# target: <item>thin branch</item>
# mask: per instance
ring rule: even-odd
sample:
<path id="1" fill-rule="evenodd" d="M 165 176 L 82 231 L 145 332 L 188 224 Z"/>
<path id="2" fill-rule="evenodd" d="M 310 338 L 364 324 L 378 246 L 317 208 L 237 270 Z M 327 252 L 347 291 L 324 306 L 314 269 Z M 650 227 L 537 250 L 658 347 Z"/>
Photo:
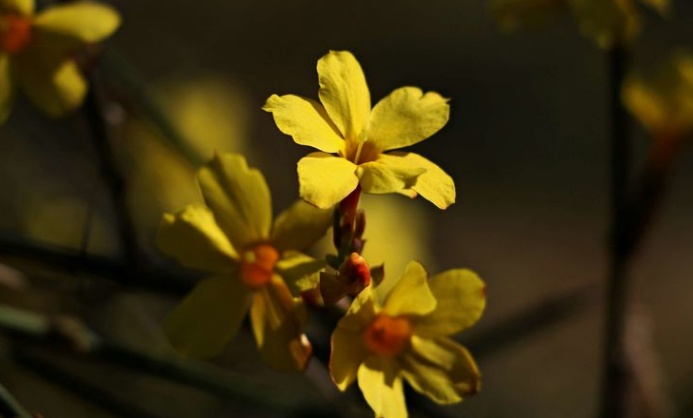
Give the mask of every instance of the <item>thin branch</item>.
<path id="1" fill-rule="evenodd" d="M 128 266 L 120 260 L 111 257 L 83 254 L 75 250 L 14 237 L 8 234 L 0 233 L 0 255 L 12 257 L 42 264 L 53 269 L 62 271 L 69 274 L 81 274 L 92 275 L 130 286 L 143 288 L 179 296 L 185 294 L 191 290 L 195 282 L 189 277 L 164 272 L 141 269 L 134 276 L 135 280 L 124 282 L 123 277 L 130 273 Z"/>
<path id="2" fill-rule="evenodd" d="M 628 368 L 626 364 L 624 341 L 625 318 L 628 298 L 628 268 L 630 253 L 624 251 L 623 245 L 626 225 L 626 213 L 628 201 L 628 187 L 630 168 L 630 148 L 628 126 L 628 114 L 621 101 L 621 87 L 625 76 L 627 61 L 627 51 L 620 47 L 616 47 L 608 52 L 609 80 L 609 107 L 611 122 L 611 236 L 609 244 L 609 272 L 606 299 L 606 316 L 604 356 L 604 374 L 602 384 L 601 418 L 623 418 L 625 413 L 625 401 L 628 387 Z"/>
<path id="3" fill-rule="evenodd" d="M 11 393 L 10 391 L 1 384 L 0 385 L 0 416 L 11 418 L 31 418 L 34 416 L 27 411 Z"/>
<path id="4" fill-rule="evenodd" d="M 126 193 L 125 178 L 118 166 L 109 137 L 107 124 L 104 115 L 104 111 L 101 104 L 97 70 L 92 69 L 89 75 L 89 89 L 84 105 L 84 112 L 90 133 L 90 137 L 98 158 L 101 175 L 108 188 L 112 202 L 118 227 L 118 232 L 120 239 L 120 246 L 123 253 L 129 270 L 133 273 L 137 271 L 139 264 L 139 249 L 135 224 L 128 207 Z"/>
<path id="5" fill-rule="evenodd" d="M 106 339 L 87 328 L 82 322 L 70 317 L 48 317 L 31 312 L 7 306 L 0 305 L 0 331 L 8 332 L 24 342 L 40 348 L 50 347 L 52 353 L 66 352 L 75 355 L 85 355 L 140 372 L 147 373 L 203 390 L 226 399 L 235 399 L 269 411 L 279 412 L 307 406 L 307 402 L 264 385 L 238 376 L 233 376 L 210 367 L 183 359 L 146 352 Z M 55 366 L 50 368 L 53 376 L 70 373 Z M 19 350 L 20 359 L 34 363 L 42 361 L 34 356 L 28 359 L 20 356 L 25 350 Z"/>
<path id="6" fill-rule="evenodd" d="M 206 159 L 190 145 L 191 141 L 180 132 L 162 109 L 156 97 L 152 94 L 151 89 L 137 69 L 131 64 L 114 48 L 109 48 L 102 57 L 104 76 L 113 81 L 113 84 L 124 91 L 124 96 L 128 99 L 127 103 L 148 120 L 161 134 L 163 138 L 172 146 L 193 166 L 197 167 L 205 163 Z"/>

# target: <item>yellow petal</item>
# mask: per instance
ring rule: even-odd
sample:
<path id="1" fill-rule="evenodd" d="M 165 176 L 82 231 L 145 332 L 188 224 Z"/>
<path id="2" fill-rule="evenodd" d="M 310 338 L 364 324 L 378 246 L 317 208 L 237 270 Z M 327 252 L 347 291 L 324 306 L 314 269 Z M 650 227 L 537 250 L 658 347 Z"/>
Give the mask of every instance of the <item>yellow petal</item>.
<path id="1" fill-rule="evenodd" d="M 0 123 L 4 122 L 10 114 L 13 102 L 15 89 L 11 74 L 9 57 L 5 54 L 1 54 L 0 57 Z"/>
<path id="2" fill-rule="evenodd" d="M 667 130 L 669 112 L 667 112 L 666 105 L 660 96 L 638 76 L 631 76 L 624 82 L 622 93 L 624 104 L 640 121 L 650 132 L 661 132 Z"/>
<path id="3" fill-rule="evenodd" d="M 321 104 L 313 100 L 293 95 L 278 96 L 273 94 L 262 109 L 273 114 L 276 125 L 283 133 L 291 136 L 297 144 L 310 146 L 327 153 L 336 153 L 344 149 L 344 141 L 337 129 L 329 118 L 325 109 Z"/>
<path id="4" fill-rule="evenodd" d="M 421 89 L 414 87 L 404 87 L 396 90 L 376 104 L 372 112 L 367 136 L 369 141 L 382 151 L 407 147 L 428 138 L 440 130 L 448 122 L 450 109 L 447 100 L 437 93 L 431 91 L 424 94 Z"/>
<path id="5" fill-rule="evenodd" d="M 401 278 L 399 279 L 385 299 L 383 311 L 391 316 L 406 315 L 425 315 L 433 311 L 436 306 L 436 300 L 430 290 L 427 281 L 428 275 L 423 266 L 415 261 L 410 262 Z"/>
<path id="6" fill-rule="evenodd" d="M 217 224 L 211 211 L 201 204 L 192 204 L 176 214 L 164 214 L 159 230 L 157 240 L 158 246 L 162 252 L 177 259 L 184 266 L 205 271 L 219 272 L 228 271 L 236 265 L 237 254 L 229 241 Z"/>
<path id="7" fill-rule="evenodd" d="M 331 119 L 342 134 L 343 139 L 358 139 L 368 123 L 368 118 L 371 110 L 370 93 L 361 66 L 353 55 L 347 51 L 331 51 L 318 61 L 317 68 L 320 86 L 319 95 L 320 99 Z"/>
<path id="8" fill-rule="evenodd" d="M 671 58 L 659 66 L 657 73 L 652 76 L 645 77 L 638 75 L 629 76 L 623 86 L 622 97 L 626 106 L 654 136 L 675 137 L 688 136 L 693 128 L 693 54 L 685 50 L 679 50 L 674 53 Z"/>
<path id="9" fill-rule="evenodd" d="M 417 178 L 416 183 L 410 188 L 415 192 L 441 209 L 446 209 L 456 201 L 456 191 L 453 179 L 438 166 L 429 160 L 415 153 L 393 152 L 388 155 L 401 158 L 407 162 L 401 165 L 407 165 L 413 169 L 425 169 L 425 172 Z"/>
<path id="10" fill-rule="evenodd" d="M 112 7 L 102 4 L 85 1 L 50 7 L 36 17 L 34 27 L 43 37 L 52 35 L 72 40 L 78 43 L 95 43 L 101 41 L 112 34 L 120 26 L 120 15 Z"/>
<path id="11" fill-rule="evenodd" d="M 312 352 L 312 347 L 303 332 L 303 325 L 300 316 L 302 307 L 299 302 L 295 302 L 285 283 L 278 276 L 274 276 L 269 284 L 254 292 L 251 310 L 252 329 L 263 361 L 275 370 L 284 371 L 300 371 L 304 370 Z"/>
<path id="12" fill-rule="evenodd" d="M 170 314 L 165 325 L 165 332 L 173 347 L 182 354 L 193 357 L 208 358 L 216 356 L 232 339 L 240 327 L 250 300 L 250 295 L 249 291 L 239 278 L 225 275 L 208 278 L 199 283 L 195 288 Z"/>
<path id="13" fill-rule="evenodd" d="M 379 308 L 376 303 L 372 285 L 362 291 L 352 302 L 350 307 L 346 315 L 342 317 L 338 323 L 337 327 L 350 331 L 363 331 L 364 328 L 370 324 L 378 312 Z"/>
<path id="14" fill-rule="evenodd" d="M 484 311 L 486 303 L 485 290 L 485 285 L 475 272 L 465 269 L 452 269 L 439 274 L 433 277 L 428 281 L 428 285 L 437 302 L 436 309 L 424 317 L 418 318 L 415 324 L 417 334 L 431 338 L 451 335 L 470 327 L 478 321 Z"/>
<path id="15" fill-rule="evenodd" d="M 34 104 L 49 116 L 54 117 L 61 117 L 79 107 L 82 103 L 87 91 L 87 84 L 73 61 L 67 60 L 55 65 L 46 66 L 43 61 L 44 57 L 36 56 L 26 56 L 18 60 L 15 74 L 23 91 Z"/>
<path id="16" fill-rule="evenodd" d="M 275 266 L 275 271 L 282 277 L 294 296 L 298 296 L 305 291 L 317 288 L 320 282 L 320 273 L 326 266 L 326 261 L 315 259 L 299 252 L 290 251 L 284 253 L 281 260 Z"/>
<path id="17" fill-rule="evenodd" d="M 404 418 L 408 417 L 404 396 L 402 381 L 394 362 L 384 357 L 378 356 L 369 356 L 363 364 L 358 368 L 358 383 L 364 397 L 369 405 L 375 413 L 376 418 Z"/>
<path id="18" fill-rule="evenodd" d="M 232 243 L 234 248 L 241 249 L 250 244 L 265 240 L 269 237 L 272 217 L 271 199 L 269 189 L 261 172 L 253 168 L 249 168 L 244 157 L 237 154 L 216 154 L 212 161 L 199 170 L 198 179 L 205 201 L 214 214 L 215 219 Z"/>
<path id="19" fill-rule="evenodd" d="M 335 384 L 341 391 L 345 391 L 353 382 L 356 379 L 358 370 L 369 353 L 365 345 L 362 332 L 358 331 L 351 331 L 342 327 L 338 327 L 334 330 L 331 339 L 330 373 Z"/>
<path id="20" fill-rule="evenodd" d="M 409 161 L 398 156 L 394 156 L 385 154 L 381 154 L 377 160 L 358 165 L 357 173 L 362 190 L 367 193 L 378 194 L 392 193 L 411 188 L 417 183 L 417 179 L 425 172 L 424 168 L 416 167 L 412 166 Z"/>
<path id="21" fill-rule="evenodd" d="M 415 335 L 411 339 L 412 347 L 400 360 L 403 376 L 414 389 L 440 404 L 450 404 L 462 401 L 465 396 L 476 394 L 480 388 L 480 377 L 478 369 L 469 352 L 462 346 L 447 338 L 441 338 L 436 340 L 419 338 Z"/>
<path id="22" fill-rule="evenodd" d="M 309 203 L 321 209 L 329 209 L 339 202 L 355 189 L 358 184 L 356 173 L 357 166 L 345 159 L 320 152 L 314 152 L 303 158 L 298 162 L 299 192 L 300 196 Z"/>
<path id="23" fill-rule="evenodd" d="M 15 12 L 25 16 L 33 15 L 35 7 L 35 3 L 34 0 L 0 0 L 0 12 Z"/>
<path id="24" fill-rule="evenodd" d="M 286 210 L 279 214 L 274 224 L 271 236 L 271 240 L 274 246 L 280 250 L 304 250 L 308 248 L 324 237 L 328 229 L 332 226 L 333 220 L 333 211 L 330 209 L 319 209 L 314 206 L 307 204 L 305 201 L 299 200 Z"/>

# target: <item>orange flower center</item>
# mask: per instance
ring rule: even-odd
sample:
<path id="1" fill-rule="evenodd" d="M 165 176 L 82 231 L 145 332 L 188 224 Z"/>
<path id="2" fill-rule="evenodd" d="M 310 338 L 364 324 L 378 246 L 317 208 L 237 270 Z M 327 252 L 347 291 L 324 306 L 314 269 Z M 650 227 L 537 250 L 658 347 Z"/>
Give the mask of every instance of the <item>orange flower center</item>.
<path id="1" fill-rule="evenodd" d="M 245 284 L 252 289 L 258 288 L 269 282 L 273 274 L 273 270 L 275 265 L 279 259 L 279 252 L 272 246 L 268 244 L 260 244 L 244 252 L 241 257 L 241 276 Z"/>
<path id="2" fill-rule="evenodd" d="M 14 15 L 4 15 L 0 17 L 0 49 L 9 54 L 16 54 L 22 51 L 30 42 L 32 38 L 32 23 L 30 19 Z"/>
<path id="3" fill-rule="evenodd" d="M 365 330 L 364 337 L 367 348 L 372 352 L 379 354 L 392 355 L 396 355 L 402 352 L 409 344 L 413 334 L 413 330 L 410 322 L 407 318 L 401 317 L 391 317 L 380 313 Z"/>

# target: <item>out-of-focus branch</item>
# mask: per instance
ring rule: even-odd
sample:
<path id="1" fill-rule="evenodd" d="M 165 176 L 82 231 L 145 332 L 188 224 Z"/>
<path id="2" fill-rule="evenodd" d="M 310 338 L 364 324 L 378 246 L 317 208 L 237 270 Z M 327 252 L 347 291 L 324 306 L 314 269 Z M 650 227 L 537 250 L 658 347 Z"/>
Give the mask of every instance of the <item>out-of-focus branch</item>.
<path id="1" fill-rule="evenodd" d="M 8 234 L 0 233 L 0 256 L 11 257 L 41 264 L 47 267 L 67 273 L 92 275 L 111 280 L 115 282 L 175 295 L 183 295 L 190 291 L 194 284 L 194 280 L 189 277 L 154 271 L 146 271 L 143 267 L 136 273 L 131 272 L 126 264 L 119 260 L 109 257 L 94 255 L 83 254 L 77 251 L 57 246 L 44 244 L 14 237 Z M 128 274 L 135 274 L 135 280 L 124 280 Z"/>
<path id="2" fill-rule="evenodd" d="M 120 248 L 124 256 L 126 264 L 129 270 L 136 272 L 140 265 L 140 257 L 135 224 L 127 204 L 126 187 L 125 177 L 120 170 L 114 154 L 109 136 L 109 130 L 104 115 L 104 111 L 100 97 L 100 86 L 96 69 L 92 69 L 89 74 L 89 88 L 84 105 L 84 112 L 90 135 L 91 141 L 97 154 L 101 175 L 107 187 L 111 198 L 116 220 L 118 235 L 120 239 Z"/>
<path id="3" fill-rule="evenodd" d="M 532 306 L 514 314 L 509 317 L 479 332 L 472 338 L 464 338 L 460 340 L 473 353 L 475 357 L 480 359 L 493 356 L 502 350 L 533 336 L 537 333 L 560 323 L 576 314 L 577 312 L 594 304 L 598 291 L 598 286 L 594 283 L 573 289 L 543 300 Z"/>
<path id="4" fill-rule="evenodd" d="M 608 52 L 608 77 L 609 87 L 608 106 L 611 125 L 611 160 L 610 164 L 611 178 L 610 240 L 608 245 L 609 259 L 609 267 L 607 279 L 603 375 L 601 385 L 601 404 L 600 417 L 605 418 L 623 418 L 625 413 L 625 401 L 628 377 L 624 347 L 624 332 L 629 288 L 628 271 L 630 254 L 623 251 L 622 243 L 626 234 L 626 211 L 628 207 L 628 193 L 631 151 L 628 126 L 628 114 L 621 101 L 621 87 L 625 78 L 628 54 L 624 47 L 616 46 Z"/>
<path id="5" fill-rule="evenodd" d="M 31 418 L 34 416 L 26 410 L 17 400 L 11 393 L 10 391 L 1 384 L 0 385 L 0 416 L 6 417 L 17 418 Z"/>
<path id="6" fill-rule="evenodd" d="M 150 374 L 191 386 L 226 399 L 235 399 L 269 411 L 287 411 L 306 406 L 306 401 L 273 389 L 264 385 L 200 364 L 179 358 L 141 351 L 104 338 L 87 328 L 82 322 L 70 317 L 49 317 L 11 307 L 0 305 L 0 330 L 13 335 L 20 341 L 41 348 L 50 347 L 52 354 L 60 352 L 79 355 L 85 355 L 130 369 Z M 44 367 L 40 365 L 48 361 L 39 356 L 21 356 L 26 350 L 17 350 L 18 360 L 31 363 L 42 370 L 48 369 L 50 375 L 62 381 L 61 377 L 71 377 L 70 370 L 65 370 L 56 365 Z M 76 377 L 67 380 L 77 386 L 82 386 Z M 110 398 L 105 398 L 105 403 L 110 403 Z M 143 412 L 140 416 L 147 416 Z"/>
<path id="7" fill-rule="evenodd" d="M 112 80 L 113 84 L 123 91 L 123 96 L 127 98 L 126 104 L 145 117 L 161 134 L 164 139 L 196 168 L 207 161 L 194 148 L 189 145 L 191 143 L 174 125 L 164 111 L 152 93 L 150 88 L 136 68 L 131 64 L 114 48 L 109 48 L 102 57 L 104 75 L 107 80 Z"/>

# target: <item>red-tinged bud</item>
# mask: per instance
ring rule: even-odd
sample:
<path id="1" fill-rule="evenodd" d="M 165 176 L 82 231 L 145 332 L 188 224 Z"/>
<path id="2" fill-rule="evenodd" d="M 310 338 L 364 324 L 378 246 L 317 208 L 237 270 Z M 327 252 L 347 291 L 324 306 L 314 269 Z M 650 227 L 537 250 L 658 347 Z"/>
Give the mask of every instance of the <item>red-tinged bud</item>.
<path id="1" fill-rule="evenodd" d="M 339 279 L 346 287 L 346 293 L 353 297 L 357 296 L 364 288 L 370 285 L 371 279 L 370 269 L 365 259 L 354 251 L 343 263 L 340 267 L 339 272 Z"/>
<path id="2" fill-rule="evenodd" d="M 0 50 L 9 54 L 17 54 L 26 48 L 32 40 L 32 23 L 30 19 L 24 17 L 12 15 L 7 15 L 5 16 L 0 16 Z"/>

